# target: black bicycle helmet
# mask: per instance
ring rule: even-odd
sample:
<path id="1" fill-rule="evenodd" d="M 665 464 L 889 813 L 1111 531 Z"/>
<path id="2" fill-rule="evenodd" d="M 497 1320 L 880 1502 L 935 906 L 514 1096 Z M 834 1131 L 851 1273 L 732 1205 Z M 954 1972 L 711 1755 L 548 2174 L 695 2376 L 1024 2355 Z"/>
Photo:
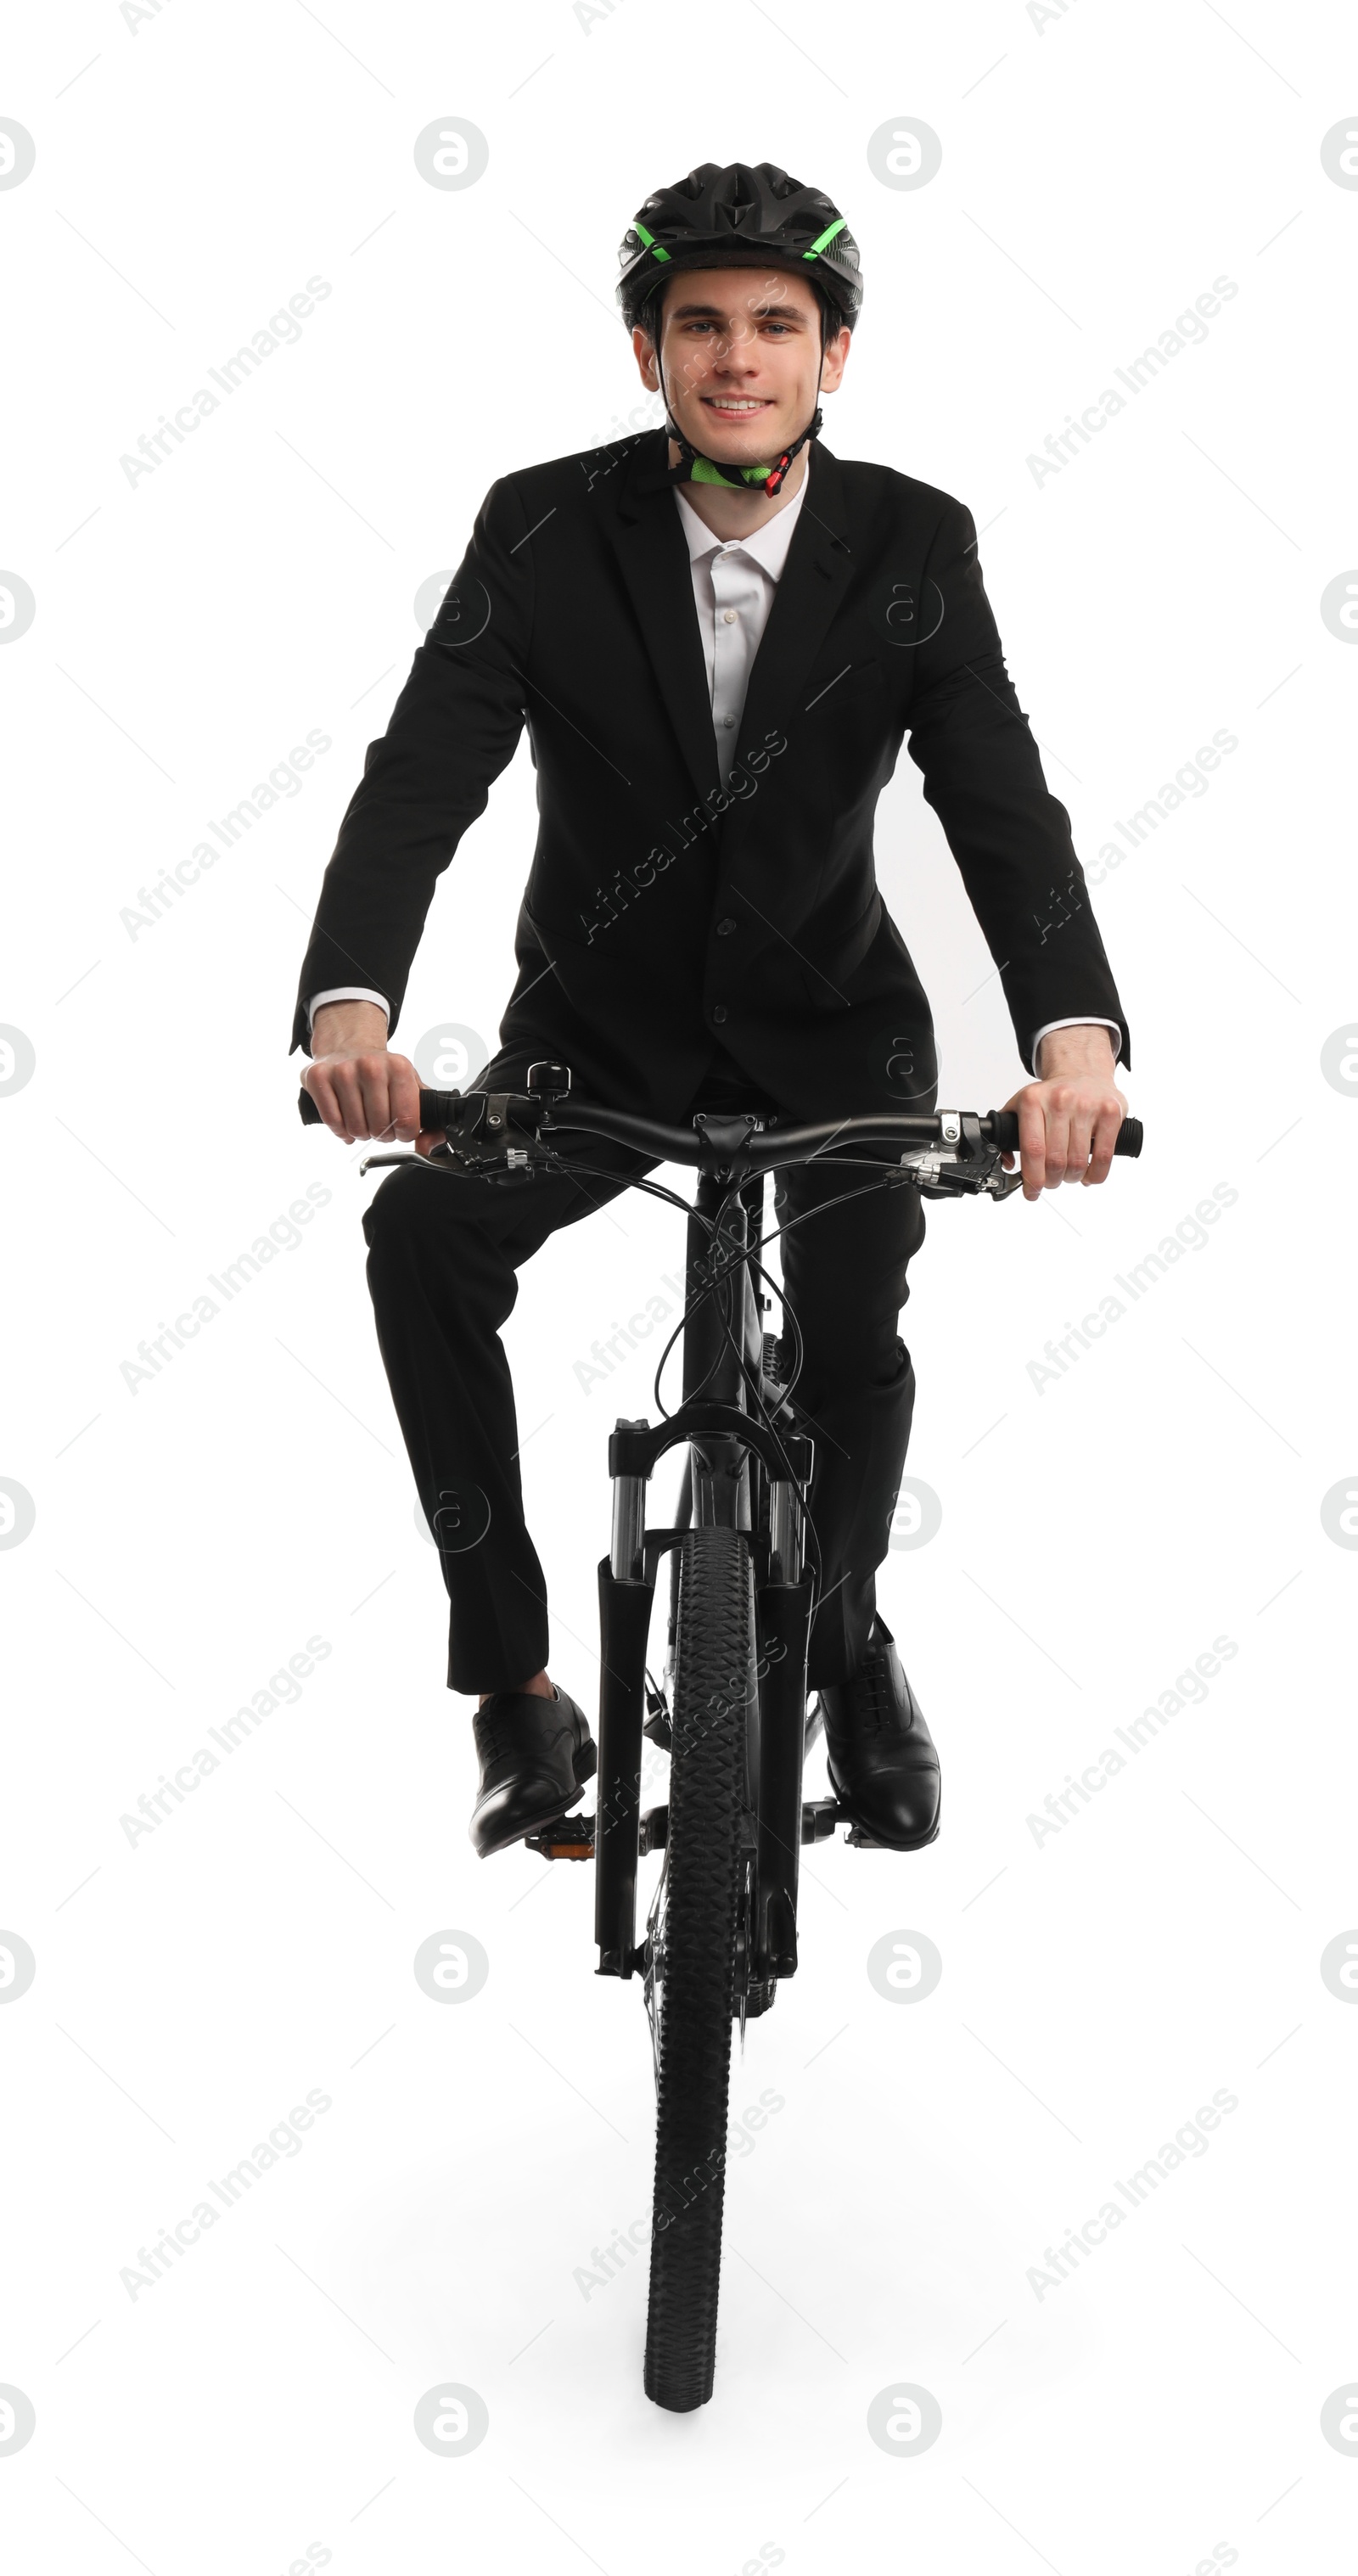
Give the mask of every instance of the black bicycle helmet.
<path id="1" fill-rule="evenodd" d="M 762 164 L 701 165 L 673 186 L 654 192 L 633 220 L 620 246 L 617 297 L 628 330 L 645 321 L 647 305 L 668 278 L 685 268 L 731 265 L 769 267 L 802 275 L 822 301 L 822 352 L 834 327 L 853 328 L 861 307 L 863 290 L 858 248 L 845 220 L 825 193 L 804 186 L 775 164 Z M 771 496 L 778 490 L 796 453 L 823 425 L 819 407 L 805 430 L 771 466 L 729 469 L 697 454 L 673 421 L 661 373 L 668 431 L 681 453 L 670 479 L 714 481 L 732 486 L 762 484 Z"/>

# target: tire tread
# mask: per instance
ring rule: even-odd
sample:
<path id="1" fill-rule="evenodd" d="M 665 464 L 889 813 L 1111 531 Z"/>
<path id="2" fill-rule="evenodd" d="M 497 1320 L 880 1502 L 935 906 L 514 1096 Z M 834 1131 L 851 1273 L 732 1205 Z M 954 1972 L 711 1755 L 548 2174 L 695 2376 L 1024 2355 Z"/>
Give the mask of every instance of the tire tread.
<path id="1" fill-rule="evenodd" d="M 751 1663 L 752 1579 L 748 1540 L 733 1528 L 709 1527 L 690 1531 L 680 1545 L 665 1929 L 665 1977 L 658 2084 L 655 2207 L 644 2381 L 647 2396 L 670 2411 L 688 2411 L 706 2402 L 712 2394 L 719 2285 L 745 1755 L 745 1695 Z"/>

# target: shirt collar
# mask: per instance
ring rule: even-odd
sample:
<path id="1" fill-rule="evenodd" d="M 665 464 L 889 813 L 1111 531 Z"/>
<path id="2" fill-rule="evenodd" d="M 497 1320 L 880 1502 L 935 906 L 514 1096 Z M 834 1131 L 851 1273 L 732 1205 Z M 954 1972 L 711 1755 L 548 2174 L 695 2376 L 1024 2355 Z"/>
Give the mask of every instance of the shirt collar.
<path id="1" fill-rule="evenodd" d="M 754 560 L 775 583 L 781 577 L 797 519 L 808 489 L 811 469 L 809 448 L 806 468 L 797 494 L 784 508 L 743 539 L 734 542 L 717 538 L 685 499 L 682 485 L 673 485 L 691 561 L 710 560 L 724 544 Z"/>

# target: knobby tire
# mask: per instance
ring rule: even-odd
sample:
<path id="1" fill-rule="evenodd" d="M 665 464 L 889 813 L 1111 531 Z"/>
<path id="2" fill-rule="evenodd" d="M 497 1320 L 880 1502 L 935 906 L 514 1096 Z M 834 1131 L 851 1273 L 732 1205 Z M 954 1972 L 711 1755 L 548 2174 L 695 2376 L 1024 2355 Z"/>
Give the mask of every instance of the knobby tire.
<path id="1" fill-rule="evenodd" d="M 719 2286 L 743 1804 L 746 1784 L 746 1702 L 752 1669 L 753 1596 L 749 1538 L 723 1526 L 691 1530 L 680 1545 L 672 1720 L 673 1736 L 666 1865 L 668 1885 L 663 1930 L 663 2000 L 658 2039 L 655 2195 L 644 2385 L 651 2400 L 671 2411 L 692 2411 L 712 2395 Z"/>

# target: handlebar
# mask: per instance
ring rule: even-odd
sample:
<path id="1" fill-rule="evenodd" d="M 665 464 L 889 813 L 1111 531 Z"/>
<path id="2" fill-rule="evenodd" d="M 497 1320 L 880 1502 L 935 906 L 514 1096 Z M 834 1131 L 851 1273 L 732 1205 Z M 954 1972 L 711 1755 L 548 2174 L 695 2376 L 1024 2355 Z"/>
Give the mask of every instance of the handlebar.
<path id="1" fill-rule="evenodd" d="M 749 1117 L 697 1113 L 690 1128 L 679 1128 L 577 1098 L 567 1090 L 545 1089 L 494 1095 L 420 1088 L 421 1129 L 454 1131 L 462 1144 L 473 1141 L 481 1154 L 528 1146 L 535 1135 L 554 1138 L 574 1132 L 604 1136 L 661 1161 L 695 1167 L 718 1156 L 734 1156 L 741 1170 L 753 1173 L 790 1160 L 805 1160 L 840 1146 L 876 1141 L 897 1142 L 906 1153 L 940 1154 L 964 1168 L 969 1159 L 992 1161 L 1002 1152 L 1019 1150 L 1019 1118 L 1015 1111 L 936 1113 L 884 1112 L 797 1125 L 757 1124 Z M 1113 1147 L 1116 1157 L 1138 1158 L 1143 1144 L 1142 1121 L 1128 1116 L 1121 1124 Z M 305 1124 L 322 1124 L 320 1113 L 308 1092 L 299 1092 L 299 1114 Z"/>
<path id="2" fill-rule="evenodd" d="M 895 1140 L 905 1149 L 927 1151 L 966 1143 L 969 1129 L 990 1153 L 1018 1150 L 1018 1113 L 1000 1110 L 977 1118 L 971 1113 L 871 1113 L 843 1119 L 791 1125 L 768 1124 L 744 1143 L 740 1159 L 753 1172 L 787 1160 L 819 1155 L 836 1145 Z M 575 1103 L 564 1116 L 547 1115 L 540 1121 L 543 1131 L 554 1134 L 576 1128 L 640 1148 L 670 1162 L 695 1165 L 713 1148 L 744 1135 L 747 1119 L 702 1115 L 688 1131 L 589 1104 Z M 1124 1119 L 1113 1152 L 1135 1158 L 1143 1147 L 1141 1121 Z M 706 1144 L 698 1132 L 699 1125 L 706 1131 Z"/>

